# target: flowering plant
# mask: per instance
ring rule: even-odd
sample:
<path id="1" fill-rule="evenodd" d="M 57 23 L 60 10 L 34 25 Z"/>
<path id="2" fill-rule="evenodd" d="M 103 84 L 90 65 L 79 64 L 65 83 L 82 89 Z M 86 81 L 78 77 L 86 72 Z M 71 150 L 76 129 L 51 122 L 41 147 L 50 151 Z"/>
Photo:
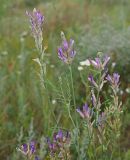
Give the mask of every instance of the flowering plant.
<path id="1" fill-rule="evenodd" d="M 71 132 L 66 131 L 66 132 L 63 131 L 64 127 L 57 132 L 53 133 L 52 140 L 48 137 L 46 143 L 47 145 L 45 159 L 56 160 L 58 159 L 67 160 L 75 159 L 80 160 L 88 159 L 89 160 L 95 160 L 99 159 L 102 160 L 110 158 L 112 160 L 119 151 L 118 144 L 120 135 L 121 119 L 121 114 L 123 110 L 121 106 L 122 105 L 118 97 L 118 94 L 120 82 L 120 75 L 117 73 L 109 74 L 109 65 L 110 57 L 106 55 L 105 56 L 98 52 L 98 56 L 94 59 L 88 59 L 79 64 L 86 66 L 89 71 L 85 77 L 87 77 L 84 82 L 88 96 L 82 98 L 84 102 L 83 108 L 77 106 L 76 95 L 73 75 L 71 66 L 75 56 L 76 52 L 74 46 L 74 40 L 70 39 L 68 42 L 63 32 L 61 32 L 61 36 L 62 40 L 60 47 L 58 47 L 58 56 L 60 60 L 68 66 L 70 75 L 66 78 L 70 77 L 65 81 L 69 81 L 65 87 L 67 91 L 67 97 L 62 87 L 62 77 L 60 77 L 60 81 L 59 85 L 61 90 L 61 95 L 60 95 L 63 99 L 63 104 L 67 109 L 66 116 L 70 121 L 68 122 L 67 129 Z M 39 75 L 43 81 L 45 101 L 48 101 L 46 106 L 43 109 L 45 121 L 45 131 L 49 131 L 51 124 L 49 118 L 53 116 L 57 124 L 53 126 L 55 131 L 56 127 L 61 128 L 60 123 L 57 118 L 60 113 L 58 109 L 51 109 L 52 104 L 50 102 L 51 96 L 48 92 L 48 83 L 51 84 L 47 78 L 44 71 L 45 65 L 45 61 L 43 56 L 40 56 L 34 61 L 37 61 L 40 67 Z M 36 47 L 40 54 L 43 55 L 44 53 L 42 41 L 43 40 L 42 33 L 42 25 L 44 21 L 44 17 L 41 13 L 34 9 L 33 13 L 26 12 L 31 23 L 31 29 L 33 36 L 35 40 Z M 23 144 L 19 150 L 29 159 L 33 158 L 38 159 L 38 157 L 34 156 L 36 151 L 34 142 L 27 144 Z M 104 95 L 104 90 L 110 90 L 110 93 L 106 91 Z M 65 118 L 65 115 L 59 115 L 63 118 Z M 84 70 L 84 68 L 80 68 L 79 71 Z"/>

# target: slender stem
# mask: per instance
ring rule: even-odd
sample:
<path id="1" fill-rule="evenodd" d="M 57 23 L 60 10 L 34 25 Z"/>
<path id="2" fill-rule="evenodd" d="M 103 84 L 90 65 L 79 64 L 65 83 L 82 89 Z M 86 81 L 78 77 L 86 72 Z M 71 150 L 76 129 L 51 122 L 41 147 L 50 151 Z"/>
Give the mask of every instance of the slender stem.
<path id="1" fill-rule="evenodd" d="M 69 69 L 70 73 L 71 83 L 72 91 L 73 101 L 75 112 L 75 116 L 76 120 L 75 121 L 77 130 L 77 134 L 76 137 L 77 135 L 76 139 L 77 141 L 76 142 L 76 146 L 78 154 L 78 159 L 80 157 L 79 148 L 80 148 L 79 145 L 78 134 L 79 136 L 79 130 L 77 129 L 79 129 L 77 117 L 76 106 L 75 93 L 74 86 L 73 77 L 71 65 L 69 65 Z"/>
<path id="2" fill-rule="evenodd" d="M 74 87 L 73 78 L 71 65 L 69 65 L 70 74 L 71 78 L 70 76 L 71 80 L 71 84 L 72 90 L 73 102 L 75 111 L 76 123 L 76 124 L 78 128 L 77 118 L 76 105 L 75 94 Z"/>
<path id="3" fill-rule="evenodd" d="M 47 130 L 49 128 L 50 116 L 52 112 L 55 121 L 56 121 L 56 126 L 57 124 L 57 123 L 54 112 L 53 112 L 54 111 L 50 112 L 50 109 L 49 109 L 51 105 L 50 97 L 49 94 L 48 90 L 47 81 L 45 70 L 44 66 L 45 67 L 46 67 L 44 61 L 43 57 L 45 53 L 44 54 L 44 50 L 42 50 L 42 45 L 41 48 L 39 50 L 40 55 L 39 58 L 41 64 L 40 69 L 40 73 L 41 81 L 42 81 L 41 83 L 44 89 L 45 94 L 44 101 L 44 102 L 47 101 L 47 104 L 43 103 L 45 104 L 45 108 L 43 110 L 43 114 L 45 117 L 46 122 L 47 124 L 45 129 Z"/>
<path id="4" fill-rule="evenodd" d="M 73 98 L 74 106 L 76 106 L 76 102 L 75 98 L 74 89 L 73 78 L 71 65 L 69 65 L 69 67 L 71 79 L 72 90 Z"/>
<path id="5" fill-rule="evenodd" d="M 93 137 L 93 133 L 90 133 L 90 127 L 91 129 L 90 122 L 88 120 L 87 125 L 87 130 L 89 139 L 88 148 L 91 142 Z M 96 145 L 92 145 L 94 151 L 95 150 L 96 150 L 94 146 Z M 95 151 L 94 154 L 94 155 L 97 160 L 96 156 L 95 152 L 96 153 Z"/>
<path id="6" fill-rule="evenodd" d="M 71 115 L 69 106 L 68 105 L 68 110 L 69 116 L 71 120 L 74 127 L 75 129 L 76 127 L 76 126 Z"/>
<path id="7" fill-rule="evenodd" d="M 68 103 L 65 97 L 62 85 L 62 82 L 60 80 L 60 86 L 62 94 L 64 101 L 65 105 L 66 104 L 68 111 L 69 117 L 75 129 L 76 126 L 71 115 L 70 108 L 70 102 Z"/>

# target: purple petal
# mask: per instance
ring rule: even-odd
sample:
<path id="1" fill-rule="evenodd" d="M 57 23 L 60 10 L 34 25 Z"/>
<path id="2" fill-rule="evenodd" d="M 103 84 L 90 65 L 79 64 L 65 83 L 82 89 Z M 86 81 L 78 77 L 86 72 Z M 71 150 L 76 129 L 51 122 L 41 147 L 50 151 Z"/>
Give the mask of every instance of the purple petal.
<path id="1" fill-rule="evenodd" d="M 82 118 L 86 118 L 85 117 L 83 113 L 80 109 L 81 108 L 77 108 L 76 110 L 80 115 Z"/>
<path id="2" fill-rule="evenodd" d="M 63 56 L 63 52 L 62 48 L 58 48 L 58 55 L 62 57 Z"/>
<path id="3" fill-rule="evenodd" d="M 44 16 L 38 11 L 35 9 L 33 11 L 34 18 L 38 21 L 36 22 L 39 22 L 39 24 L 42 24 L 44 20 Z"/>
<path id="4" fill-rule="evenodd" d="M 63 59 L 64 56 L 62 48 L 58 48 L 58 57 L 61 59 Z"/>
<path id="5" fill-rule="evenodd" d="M 92 83 L 93 83 L 93 79 L 94 80 L 92 75 L 89 75 L 88 80 Z"/>
<path id="6" fill-rule="evenodd" d="M 55 149 L 55 147 L 54 143 L 52 143 L 49 145 L 50 149 Z"/>
<path id="7" fill-rule="evenodd" d="M 88 79 L 92 84 L 94 86 L 97 88 L 99 88 L 92 75 L 89 75 Z"/>
<path id="8" fill-rule="evenodd" d="M 22 147 L 23 152 L 26 153 L 27 153 L 28 149 L 28 145 L 27 144 L 23 144 Z"/>
<path id="9" fill-rule="evenodd" d="M 72 50 L 70 53 L 70 57 L 72 58 L 76 55 L 76 51 Z"/>
<path id="10" fill-rule="evenodd" d="M 57 139 L 62 139 L 63 137 L 63 133 L 60 129 L 60 132 L 59 130 L 56 136 Z"/>
<path id="11" fill-rule="evenodd" d="M 54 143 L 57 142 L 57 133 L 54 133 L 53 136 L 53 141 Z"/>
<path id="12" fill-rule="evenodd" d="M 110 57 L 106 55 L 104 59 L 103 67 L 105 67 L 109 61 L 110 59 Z"/>
<path id="13" fill-rule="evenodd" d="M 35 147 L 35 142 L 33 141 L 31 141 L 30 145 L 30 149 L 32 155 L 36 150 Z"/>
<path id="14" fill-rule="evenodd" d="M 62 61 L 66 62 L 67 60 L 67 59 L 64 55 L 62 48 L 58 48 L 58 56 Z"/>
<path id="15" fill-rule="evenodd" d="M 95 58 L 95 60 L 89 60 L 93 67 L 97 68 L 98 69 L 102 68 L 101 67 L 101 63 L 100 58 Z"/>
<path id="16" fill-rule="evenodd" d="M 89 109 L 87 102 L 83 107 L 83 111 L 86 111 L 86 113 Z"/>
<path id="17" fill-rule="evenodd" d="M 63 42 L 63 47 L 65 51 L 67 51 L 69 47 L 68 43 L 65 39 Z"/>
<path id="18" fill-rule="evenodd" d="M 89 109 L 88 104 L 85 104 L 83 107 L 83 112 L 85 116 L 85 117 L 89 118 L 90 116 L 90 107 Z"/>
<path id="19" fill-rule="evenodd" d="M 69 47 L 71 47 L 72 48 L 74 44 L 74 40 L 72 39 L 70 39 Z"/>
<path id="20" fill-rule="evenodd" d="M 119 82 L 120 75 L 117 73 L 113 73 L 113 77 L 115 84 L 118 84 Z"/>
<path id="21" fill-rule="evenodd" d="M 89 60 L 92 65 L 97 68 L 97 62 L 94 60 Z"/>
<path id="22" fill-rule="evenodd" d="M 112 82 L 112 79 L 110 75 L 108 74 L 106 78 L 109 82 Z"/>
<path id="23" fill-rule="evenodd" d="M 100 63 L 100 58 L 95 58 L 95 63 L 96 61 L 97 65 L 100 65 L 101 61 Z"/>

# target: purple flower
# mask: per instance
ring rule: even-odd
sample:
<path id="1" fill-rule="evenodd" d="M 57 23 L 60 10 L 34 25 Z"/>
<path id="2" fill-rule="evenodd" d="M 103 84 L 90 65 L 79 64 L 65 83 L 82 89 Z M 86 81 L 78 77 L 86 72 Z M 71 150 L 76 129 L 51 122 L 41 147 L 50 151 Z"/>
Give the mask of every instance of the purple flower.
<path id="1" fill-rule="evenodd" d="M 91 83 L 94 87 L 95 86 L 98 90 L 98 86 L 94 79 L 92 75 L 89 75 L 88 79 Z"/>
<path id="2" fill-rule="evenodd" d="M 80 110 L 82 109 L 78 108 L 76 110 L 80 115 L 82 118 L 85 118 L 84 113 Z"/>
<path id="3" fill-rule="evenodd" d="M 93 60 L 89 59 L 91 60 L 89 60 L 91 65 L 97 69 L 104 69 L 109 61 L 110 59 L 110 57 L 106 55 L 103 59 L 103 60 L 102 62 L 101 58 L 96 58 Z"/>
<path id="4" fill-rule="evenodd" d="M 65 141 L 64 142 L 68 141 L 69 138 L 70 140 L 70 133 L 67 131 L 63 133 L 63 132 L 64 131 L 60 130 L 56 133 L 53 134 L 56 136 L 53 137 L 53 141 L 57 140 L 55 141 L 58 142 L 60 141 L 61 142 Z"/>
<path id="5" fill-rule="evenodd" d="M 106 55 L 104 58 L 103 67 L 104 69 L 108 63 L 110 59 L 110 57 Z"/>
<path id="6" fill-rule="evenodd" d="M 38 11 L 34 8 L 33 12 L 31 13 L 27 11 L 26 12 L 27 16 L 28 15 L 30 22 L 30 24 L 33 36 L 34 37 L 36 46 L 38 50 L 41 50 L 42 48 L 42 39 L 43 41 L 42 32 L 43 28 L 44 16 Z"/>
<path id="7" fill-rule="evenodd" d="M 32 155 L 36 150 L 35 146 L 36 146 L 35 142 L 33 141 L 31 141 L 30 144 L 30 151 Z"/>
<path id="8" fill-rule="evenodd" d="M 100 69 L 101 67 L 101 62 L 100 58 L 95 58 L 95 60 L 90 60 L 91 65 L 95 67 L 96 69 Z"/>
<path id="9" fill-rule="evenodd" d="M 55 143 L 51 143 L 50 139 L 48 138 L 47 137 L 47 142 L 48 146 L 51 151 L 55 151 L 56 149 L 57 148 Z M 55 142 L 56 142 L 56 141 L 55 140 Z"/>
<path id="10" fill-rule="evenodd" d="M 85 104 L 83 107 L 83 112 L 86 118 L 87 116 L 89 119 L 90 115 L 90 107 L 89 109 L 88 104 Z"/>
<path id="11" fill-rule="evenodd" d="M 117 73 L 113 73 L 113 77 L 115 85 L 116 84 L 120 83 L 119 82 L 120 75 Z"/>
<path id="12" fill-rule="evenodd" d="M 27 144 L 23 144 L 21 148 L 22 148 L 22 150 L 26 155 L 28 151 L 28 145 Z"/>
<path id="13" fill-rule="evenodd" d="M 91 118 L 91 112 L 90 107 L 89 109 L 87 102 L 84 106 L 83 104 L 82 110 L 79 108 L 78 108 L 75 110 L 79 113 L 82 118 L 87 118 L 87 119 Z"/>
<path id="14" fill-rule="evenodd" d="M 71 38 L 69 42 L 67 41 L 63 32 L 61 32 L 62 42 L 61 46 L 58 48 L 58 57 L 64 62 L 68 64 L 70 64 L 71 63 L 73 59 L 76 54 L 76 51 L 74 49 L 74 40 L 72 39 Z"/>
<path id="15" fill-rule="evenodd" d="M 47 142 L 50 153 L 51 157 L 52 156 L 56 153 L 60 153 L 62 149 L 63 151 L 65 148 L 64 149 L 65 145 L 71 144 L 70 143 L 70 133 L 68 131 L 64 132 L 61 130 L 59 130 L 56 134 L 55 132 L 53 136 L 52 143 L 49 138 L 47 138 Z"/>
<path id="16" fill-rule="evenodd" d="M 26 12 L 26 13 L 29 17 L 31 25 L 32 33 L 33 31 L 35 35 L 36 33 L 42 31 L 42 27 L 44 20 L 44 16 L 38 11 L 34 8 L 33 12 L 31 13 L 27 11 Z"/>
<path id="17" fill-rule="evenodd" d="M 23 154 L 30 157 L 33 155 L 34 155 L 34 154 L 36 150 L 36 145 L 34 141 L 29 142 L 31 143 L 23 144 L 19 149 L 18 147 L 18 151 L 19 151 Z"/>
<path id="18" fill-rule="evenodd" d="M 113 73 L 113 75 L 111 76 L 108 74 L 106 78 L 107 80 L 108 81 L 112 84 L 112 86 L 117 87 L 118 87 L 119 83 L 119 81 L 120 75 L 117 73 Z"/>
<path id="19" fill-rule="evenodd" d="M 58 139 L 62 139 L 63 138 L 63 134 L 62 130 L 59 130 L 57 134 L 56 133 L 56 137 L 57 141 Z"/>

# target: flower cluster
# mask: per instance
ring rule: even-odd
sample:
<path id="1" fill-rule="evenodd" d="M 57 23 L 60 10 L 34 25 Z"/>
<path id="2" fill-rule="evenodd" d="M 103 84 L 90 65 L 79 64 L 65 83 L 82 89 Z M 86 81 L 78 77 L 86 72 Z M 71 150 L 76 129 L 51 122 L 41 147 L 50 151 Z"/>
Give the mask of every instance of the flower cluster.
<path id="1" fill-rule="evenodd" d="M 71 63 L 73 59 L 76 54 L 76 51 L 74 49 L 74 40 L 72 39 L 71 38 L 69 42 L 67 41 L 63 32 L 61 32 L 62 43 L 60 47 L 58 49 L 58 57 L 65 63 L 70 64 Z"/>
<path id="2" fill-rule="evenodd" d="M 76 109 L 76 110 L 80 115 L 82 118 L 90 119 L 92 115 L 92 112 L 90 108 L 89 109 L 87 102 L 84 106 L 83 104 L 82 110 L 79 108 Z"/>
<path id="3" fill-rule="evenodd" d="M 91 83 L 91 84 L 97 88 L 98 90 L 98 85 L 94 79 L 94 78 L 92 74 L 91 73 L 88 77 L 88 79 Z"/>
<path id="4" fill-rule="evenodd" d="M 98 57 L 94 59 L 96 60 L 91 60 L 91 59 L 89 60 L 91 65 L 96 69 L 100 70 L 99 71 L 99 76 L 97 78 L 98 80 L 99 78 L 98 83 L 94 80 L 94 77 L 91 73 L 88 77 L 88 79 L 92 85 L 93 86 L 94 86 L 97 91 L 100 92 L 102 89 L 104 85 L 105 82 L 106 84 L 106 80 L 105 78 L 107 74 L 108 70 L 107 65 L 110 59 L 110 57 L 106 55 L 107 56 L 105 56 L 102 58 Z"/>
<path id="5" fill-rule="evenodd" d="M 104 122 L 105 122 L 106 118 L 105 112 L 101 112 L 98 116 L 97 118 L 96 115 L 96 110 L 95 112 L 94 107 L 92 108 L 89 107 L 87 103 L 85 103 L 82 108 L 83 109 L 77 108 L 76 110 L 82 118 L 86 120 L 92 124 L 94 124 L 92 121 L 92 120 L 95 116 L 96 122 L 95 120 L 95 125 L 97 126 L 101 125 L 99 126 L 103 126 Z"/>
<path id="6" fill-rule="evenodd" d="M 119 85 L 119 77 L 120 77 L 118 73 L 113 73 L 113 74 L 111 77 L 108 73 L 107 75 L 108 68 L 107 70 L 107 65 L 110 59 L 110 57 L 108 56 L 106 56 L 102 58 L 100 57 L 95 58 L 95 60 L 93 60 L 89 59 L 90 65 L 92 65 L 97 70 L 101 71 L 96 73 L 100 73 L 96 75 L 98 80 L 99 81 L 94 80 L 96 79 L 91 72 L 88 77 L 88 80 L 91 84 L 92 85 L 91 94 L 92 108 L 90 108 L 89 109 L 88 104 L 83 105 L 83 109 L 82 110 L 79 108 L 76 110 L 80 115 L 83 119 L 87 119 L 88 120 L 97 126 L 103 126 L 103 124 L 105 121 L 107 117 L 106 113 L 102 111 L 101 105 L 102 106 L 100 99 L 100 94 L 104 85 L 107 82 L 105 81 L 109 81 L 114 92 L 115 94 L 117 90 Z M 94 123 L 92 122 L 94 119 Z M 86 59 L 85 63 L 87 61 Z"/>
<path id="7" fill-rule="evenodd" d="M 27 143 L 21 144 L 23 145 L 19 148 L 16 149 L 19 151 L 29 159 L 31 160 L 33 158 L 36 160 L 40 160 L 38 156 L 35 155 L 36 151 L 36 143 L 33 141 L 29 142 L 31 143 Z"/>
<path id="8" fill-rule="evenodd" d="M 44 16 L 38 11 L 34 8 L 33 12 L 31 13 L 27 11 L 26 12 L 27 16 L 28 15 L 30 21 L 32 33 L 35 40 L 36 45 L 37 49 L 41 51 L 42 49 L 42 42 L 43 38 L 42 33 L 43 26 L 42 28 L 44 20 Z"/>
<path id="9" fill-rule="evenodd" d="M 47 137 L 47 142 L 49 150 L 51 156 L 58 156 L 60 159 L 60 157 L 63 158 L 65 156 L 69 157 L 67 156 L 69 156 L 69 152 L 68 149 L 70 145 L 70 134 L 67 130 L 65 133 L 61 130 L 60 130 L 56 133 L 54 133 L 53 138 L 51 143 L 51 140 L 48 138 Z"/>
<path id="10" fill-rule="evenodd" d="M 92 59 L 89 60 L 91 65 L 95 68 L 98 69 L 105 69 L 105 68 L 108 63 L 110 59 L 110 57 L 106 55 L 103 59 L 103 60 L 102 62 L 101 58 L 97 57 L 97 58 L 94 59 L 96 60 L 90 60 Z"/>
<path id="11" fill-rule="evenodd" d="M 117 73 L 113 73 L 113 75 L 111 76 L 108 74 L 106 78 L 111 84 L 113 87 L 117 88 L 119 85 L 119 81 L 120 75 Z"/>

